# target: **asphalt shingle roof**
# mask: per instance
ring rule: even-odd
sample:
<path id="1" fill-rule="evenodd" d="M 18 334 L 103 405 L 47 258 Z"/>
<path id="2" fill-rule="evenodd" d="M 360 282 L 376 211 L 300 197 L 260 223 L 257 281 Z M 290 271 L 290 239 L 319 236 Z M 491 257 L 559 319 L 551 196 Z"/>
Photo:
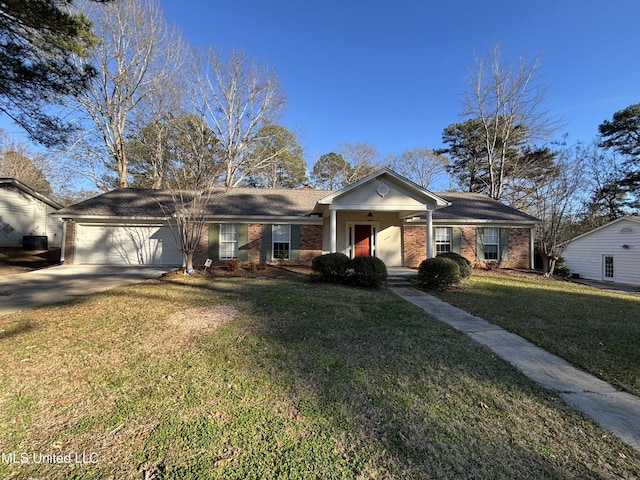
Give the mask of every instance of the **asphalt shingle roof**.
<path id="1" fill-rule="evenodd" d="M 232 188 L 228 189 L 216 189 L 214 198 L 210 204 L 209 215 L 213 217 L 232 216 L 275 216 L 302 217 L 310 215 L 319 200 L 334 192 L 310 189 L 289 190 L 281 189 Z M 66 217 L 108 217 L 141 218 L 164 217 L 172 215 L 174 211 L 173 202 L 170 192 L 166 190 L 127 188 L 112 191 L 60 210 L 57 214 Z M 438 221 L 468 221 L 472 220 L 504 222 L 537 222 L 536 218 L 501 203 L 481 194 L 458 192 L 437 193 L 437 195 L 450 202 L 450 206 L 434 211 L 433 218 Z"/>
<path id="2" fill-rule="evenodd" d="M 519 210 L 508 206 L 485 195 L 476 193 L 460 192 L 443 192 L 436 194 L 451 203 L 450 206 L 434 211 L 433 216 L 433 220 L 443 221 L 447 220 L 452 221 L 476 220 L 502 222 L 537 222 L 538 219 Z"/>
<path id="3" fill-rule="evenodd" d="M 308 189 L 294 190 L 274 189 L 236 188 L 224 189 L 216 189 L 209 207 L 209 215 L 214 216 L 244 215 L 249 216 L 308 216 L 312 211 L 317 201 L 331 193 L 327 191 Z M 165 190 L 126 188 L 114 190 L 63 209 L 56 213 L 62 216 L 74 217 L 78 216 L 89 217 L 129 217 L 142 218 L 170 216 L 175 209 L 171 193 Z"/>

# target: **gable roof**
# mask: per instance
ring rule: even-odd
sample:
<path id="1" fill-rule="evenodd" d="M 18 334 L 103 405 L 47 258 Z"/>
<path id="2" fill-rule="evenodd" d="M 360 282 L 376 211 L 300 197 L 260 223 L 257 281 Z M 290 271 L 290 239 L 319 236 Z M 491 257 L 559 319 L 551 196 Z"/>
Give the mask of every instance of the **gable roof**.
<path id="1" fill-rule="evenodd" d="M 63 205 L 34 190 L 22 182 L 14 178 L 2 177 L 0 180 L 0 187 L 13 187 L 35 198 L 57 210 L 62 209 Z"/>
<path id="2" fill-rule="evenodd" d="M 305 189 L 216 188 L 207 214 L 211 218 L 260 218 L 303 219 L 319 213 L 318 206 L 323 202 L 332 202 L 341 192 L 350 191 L 366 182 L 383 174 L 398 175 L 391 171 L 385 169 L 340 191 Z M 124 219 L 156 220 L 170 218 L 175 210 L 170 190 L 123 188 L 109 192 L 62 209 L 52 214 L 63 218 Z M 536 218 L 481 194 L 458 192 L 431 193 L 410 182 L 411 188 L 438 202 L 439 208 L 433 211 L 434 222 L 456 224 L 490 223 L 520 225 L 530 225 L 538 222 Z M 397 176 L 401 181 L 409 181 Z"/>
<path id="3" fill-rule="evenodd" d="M 317 201 L 331 192 L 322 190 L 304 189 L 297 190 L 245 188 L 216 188 L 207 214 L 212 217 L 234 216 L 273 217 L 304 217 L 310 215 Z M 162 190 L 131 188 L 121 188 L 84 201 L 56 212 L 57 215 L 67 218 L 135 218 L 140 219 L 169 218 L 175 210 L 173 199 L 170 190 Z M 192 192 L 185 195 L 187 200 L 193 196 Z"/>
<path id="4" fill-rule="evenodd" d="M 577 240 L 590 235 L 594 233 L 607 228 L 615 224 L 625 220 L 630 221 L 637 223 L 640 223 L 640 216 L 630 215 L 620 217 L 609 222 L 605 224 L 595 228 L 575 237 L 567 241 L 562 243 L 561 245 L 566 245 Z"/>
<path id="5" fill-rule="evenodd" d="M 437 195 L 425 189 L 414 182 L 406 178 L 387 168 L 378 170 L 354 183 L 340 190 L 334 191 L 325 197 L 319 200 L 318 204 L 330 204 L 337 198 L 347 194 L 352 191 L 373 180 L 383 176 L 387 176 L 399 183 L 416 195 L 428 198 L 434 202 L 437 208 L 441 208 L 447 206 L 448 202 Z"/>
<path id="6" fill-rule="evenodd" d="M 437 194 L 441 197 L 451 203 L 449 207 L 433 211 L 433 217 L 434 221 L 448 221 L 454 223 L 477 223 L 478 221 L 488 223 L 521 223 L 528 224 L 540 222 L 537 218 L 523 212 L 493 199 L 483 194 L 464 192 L 443 192 Z"/>

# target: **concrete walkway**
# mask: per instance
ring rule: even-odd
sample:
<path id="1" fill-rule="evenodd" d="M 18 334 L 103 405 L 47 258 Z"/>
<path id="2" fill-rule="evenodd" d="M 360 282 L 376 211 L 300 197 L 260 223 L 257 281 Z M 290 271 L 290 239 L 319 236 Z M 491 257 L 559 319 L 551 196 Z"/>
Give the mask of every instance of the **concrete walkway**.
<path id="1" fill-rule="evenodd" d="M 149 279 L 158 277 L 174 269 L 173 267 L 155 266 L 122 266 L 63 265 L 30 272 L 0 276 L 0 316 L 15 312 L 22 309 L 60 302 L 75 297 L 104 291 L 109 289 L 140 282 Z"/>
<path id="2" fill-rule="evenodd" d="M 611 432 L 640 452 L 640 398 L 628 393 L 619 391 L 609 384 L 573 366 L 564 360 L 538 347 L 524 339 L 482 319 L 472 315 L 437 298 L 410 287 L 406 280 L 390 278 L 388 284 L 390 291 L 423 309 L 427 313 L 461 331 L 479 343 L 488 347 L 497 355 L 514 366 L 529 378 L 546 388 L 555 391 L 565 402 L 593 419 L 605 429 Z"/>

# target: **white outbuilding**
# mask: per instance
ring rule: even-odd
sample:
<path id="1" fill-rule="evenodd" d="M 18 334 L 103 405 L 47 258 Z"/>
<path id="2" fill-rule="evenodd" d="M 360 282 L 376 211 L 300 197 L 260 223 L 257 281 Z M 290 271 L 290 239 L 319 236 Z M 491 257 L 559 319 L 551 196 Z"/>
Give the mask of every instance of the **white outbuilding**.
<path id="1" fill-rule="evenodd" d="M 581 235 L 569 241 L 562 255 L 573 274 L 585 279 L 633 285 L 640 285 L 640 216 L 624 216 Z"/>
<path id="2" fill-rule="evenodd" d="M 21 247 L 31 250 L 45 250 L 49 248 L 61 248 L 63 241 L 63 225 L 59 218 L 49 215 L 62 208 L 62 205 L 39 193 L 15 178 L 0 178 L 0 247 Z"/>

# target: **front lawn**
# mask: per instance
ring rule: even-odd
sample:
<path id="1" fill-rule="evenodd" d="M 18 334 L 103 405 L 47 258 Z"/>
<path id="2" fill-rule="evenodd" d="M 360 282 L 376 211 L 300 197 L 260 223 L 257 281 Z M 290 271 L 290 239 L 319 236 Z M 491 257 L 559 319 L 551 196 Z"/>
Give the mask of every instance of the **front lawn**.
<path id="1" fill-rule="evenodd" d="M 640 454 L 574 411 L 466 337 L 385 290 L 371 291 L 305 282 L 300 279 L 205 278 L 170 275 L 162 279 L 78 299 L 70 303 L 30 310 L 0 318 L 0 437 L 2 478 L 172 478 L 176 479 L 317 478 L 523 478 L 640 478 Z"/>
<path id="2" fill-rule="evenodd" d="M 640 295 L 603 290 L 566 281 L 526 276 L 511 276 L 494 273 L 477 273 L 462 282 L 462 288 L 446 292 L 430 292 L 442 299 L 467 311 L 503 327 L 562 357 L 574 365 L 590 372 L 620 388 L 640 396 Z"/>

